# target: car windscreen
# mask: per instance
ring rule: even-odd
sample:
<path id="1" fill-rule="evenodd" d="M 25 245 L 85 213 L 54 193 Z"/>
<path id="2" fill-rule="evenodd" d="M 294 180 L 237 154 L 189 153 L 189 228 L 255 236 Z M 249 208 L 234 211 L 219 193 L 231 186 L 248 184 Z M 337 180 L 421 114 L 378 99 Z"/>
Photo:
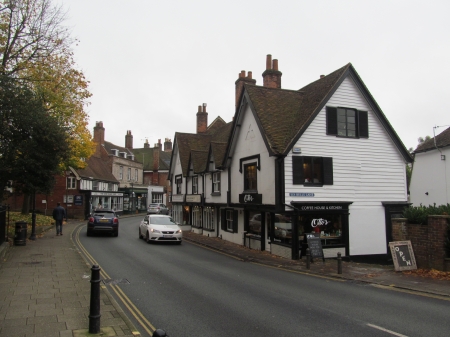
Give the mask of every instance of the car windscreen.
<path id="1" fill-rule="evenodd" d="M 176 225 L 176 223 L 169 217 L 150 217 L 150 224 L 163 225 Z"/>

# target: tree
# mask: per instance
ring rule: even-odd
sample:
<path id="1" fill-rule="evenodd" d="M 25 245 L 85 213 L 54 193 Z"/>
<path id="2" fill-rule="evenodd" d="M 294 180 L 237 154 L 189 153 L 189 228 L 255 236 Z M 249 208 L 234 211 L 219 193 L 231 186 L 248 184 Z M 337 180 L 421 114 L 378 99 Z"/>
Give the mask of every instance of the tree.
<path id="1" fill-rule="evenodd" d="M 41 98 L 29 88 L 25 86 L 15 79 L 11 79 L 5 76 L 0 76 L 0 190 L 3 192 L 9 180 L 13 180 L 15 189 L 24 193 L 29 194 L 36 192 L 49 192 L 54 185 L 54 175 L 60 171 L 59 167 L 60 163 L 65 161 L 70 154 L 67 139 L 68 135 L 57 119 L 46 111 Z"/>
<path id="2" fill-rule="evenodd" d="M 43 106 L 49 115 L 55 117 L 59 125 L 65 129 L 68 135 L 67 140 L 69 146 L 70 154 L 60 165 L 61 169 L 71 166 L 77 168 L 84 168 L 85 162 L 81 159 L 90 157 L 94 151 L 94 144 L 88 128 L 88 116 L 84 109 L 87 105 L 91 94 L 88 90 L 88 84 L 82 72 L 76 69 L 72 51 L 70 47 L 72 43 L 68 31 L 62 24 L 66 18 L 61 6 L 53 6 L 51 0 L 0 0 L 0 75 L 14 78 L 25 84 L 40 97 Z"/>
<path id="3" fill-rule="evenodd" d="M 426 138 L 420 137 L 418 139 L 418 143 L 421 144 L 425 142 L 426 141 L 427 141 L 431 139 L 431 137 L 427 135 L 427 136 L 424 137 Z"/>

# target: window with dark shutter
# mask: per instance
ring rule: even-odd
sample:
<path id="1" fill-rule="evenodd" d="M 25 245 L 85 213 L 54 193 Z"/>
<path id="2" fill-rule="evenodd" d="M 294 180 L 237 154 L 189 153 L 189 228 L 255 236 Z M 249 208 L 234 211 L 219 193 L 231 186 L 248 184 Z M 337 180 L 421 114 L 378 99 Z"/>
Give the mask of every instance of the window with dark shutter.
<path id="1" fill-rule="evenodd" d="M 369 137 L 368 120 L 368 112 L 366 111 L 358 111 L 358 121 L 359 137 L 363 138 L 367 138 Z"/>
<path id="2" fill-rule="evenodd" d="M 326 107 L 326 135 L 334 135 L 342 137 L 355 138 L 369 138 L 368 119 L 368 111 L 360 111 L 355 109 L 342 107 Z"/>
<path id="3" fill-rule="evenodd" d="M 238 232 L 238 212 L 239 211 L 235 210 L 233 212 L 233 232 L 236 233 Z"/>
<path id="4" fill-rule="evenodd" d="M 337 125 L 337 108 L 333 107 L 326 107 L 326 116 L 327 130 L 327 134 L 330 135 L 336 135 L 338 134 Z"/>
<path id="5" fill-rule="evenodd" d="M 304 183 L 303 170 L 303 157 L 299 156 L 294 156 L 292 157 L 293 165 L 293 184 L 302 184 Z"/>

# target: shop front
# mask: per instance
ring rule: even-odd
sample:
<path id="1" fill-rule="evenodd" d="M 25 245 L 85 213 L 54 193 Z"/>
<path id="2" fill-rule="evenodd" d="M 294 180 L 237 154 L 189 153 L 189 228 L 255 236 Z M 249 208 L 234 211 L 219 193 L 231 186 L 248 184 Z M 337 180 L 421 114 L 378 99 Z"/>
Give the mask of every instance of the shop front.
<path id="1" fill-rule="evenodd" d="M 89 204 L 85 205 L 88 207 L 88 214 L 92 213 L 92 211 L 99 207 L 110 209 L 114 209 L 119 215 L 123 213 L 123 204 L 124 198 L 123 193 L 119 192 L 103 192 L 91 191 L 89 199 Z"/>
<path id="2" fill-rule="evenodd" d="M 120 190 L 123 192 L 123 210 L 124 214 L 141 213 L 146 213 L 147 209 L 147 198 L 148 190 L 147 188 L 143 188 L 128 187 Z"/>
<path id="3" fill-rule="evenodd" d="M 300 249 L 300 257 L 305 256 L 307 245 L 306 234 L 313 233 L 321 239 L 323 249 L 325 258 L 332 257 L 336 257 L 338 252 L 343 256 L 349 256 L 349 208 L 350 202 L 337 203 L 333 202 L 319 203 L 309 203 L 291 202 L 292 206 L 295 207 L 292 216 L 297 216 L 299 245 Z"/>

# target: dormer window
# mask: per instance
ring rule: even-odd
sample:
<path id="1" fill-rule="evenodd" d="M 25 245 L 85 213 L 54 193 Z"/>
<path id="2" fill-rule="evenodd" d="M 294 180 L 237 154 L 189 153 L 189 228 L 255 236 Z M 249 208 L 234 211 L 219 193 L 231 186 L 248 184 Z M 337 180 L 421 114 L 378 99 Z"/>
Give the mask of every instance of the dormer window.
<path id="1" fill-rule="evenodd" d="M 123 158 L 127 158 L 127 153 L 125 152 L 120 152 L 120 154 L 121 154 Z"/>
<path id="2" fill-rule="evenodd" d="M 111 150 L 114 156 L 119 156 L 119 150 L 117 149 L 113 149 Z"/>

